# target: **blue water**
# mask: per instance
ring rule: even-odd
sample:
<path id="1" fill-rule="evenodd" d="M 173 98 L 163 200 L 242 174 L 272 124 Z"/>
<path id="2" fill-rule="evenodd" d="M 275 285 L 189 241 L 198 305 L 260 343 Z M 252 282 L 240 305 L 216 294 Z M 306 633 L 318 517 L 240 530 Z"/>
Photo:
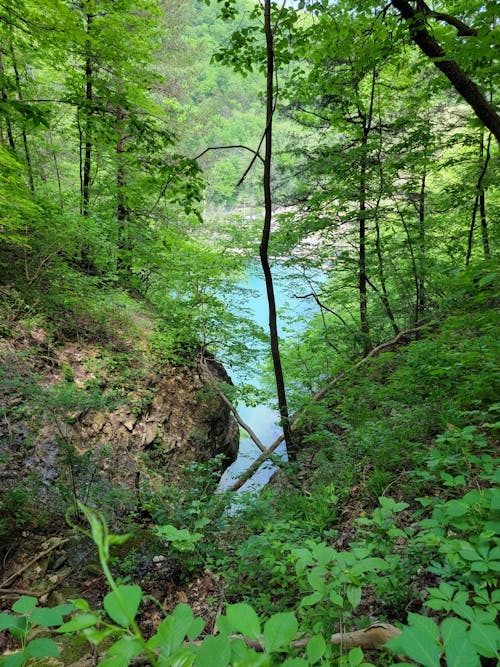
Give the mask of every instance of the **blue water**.
<path id="1" fill-rule="evenodd" d="M 278 311 L 278 328 L 281 342 L 304 328 L 307 320 L 319 310 L 313 299 L 300 299 L 295 296 L 309 294 L 311 290 L 306 279 L 296 275 L 285 263 L 279 262 L 273 268 L 273 278 L 276 304 Z M 279 418 L 278 412 L 265 403 L 254 406 L 239 404 L 238 411 L 242 420 L 250 426 L 264 446 L 269 447 L 282 432 L 278 424 Z M 264 279 L 260 265 L 255 264 L 250 268 L 247 280 L 242 282 L 242 286 L 251 288 L 252 293 L 245 305 L 252 317 L 253 321 L 264 329 L 267 335 L 269 330 L 268 325 L 269 313 Z M 260 455 L 260 450 L 245 433 L 241 431 L 240 446 L 238 458 L 222 476 L 219 487 L 221 491 L 230 487 L 232 483 Z M 256 491 L 268 481 L 276 469 L 271 462 L 266 462 L 242 488 L 241 491 Z M 258 365 L 250 369 L 246 368 L 241 374 L 235 369 L 229 368 L 228 371 L 235 385 L 248 380 L 258 389 L 262 383 L 262 372 Z M 285 446 L 281 444 L 275 452 L 286 458 Z M 315 274 L 316 286 L 323 276 Z"/>

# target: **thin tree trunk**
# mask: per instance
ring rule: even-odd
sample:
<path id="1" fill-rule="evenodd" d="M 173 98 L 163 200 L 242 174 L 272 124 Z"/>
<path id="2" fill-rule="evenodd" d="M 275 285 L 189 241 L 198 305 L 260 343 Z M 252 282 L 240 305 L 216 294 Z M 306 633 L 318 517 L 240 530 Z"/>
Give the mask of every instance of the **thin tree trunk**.
<path id="1" fill-rule="evenodd" d="M 9 118 L 7 116 L 6 121 L 6 128 L 9 145 L 11 149 L 15 152 L 16 148 L 11 123 Z M 3 53 L 0 48 L 0 75 L 4 78 L 5 72 L 3 62 Z M 2 84 L 0 91 L 1 98 L 3 102 L 7 102 L 8 98 L 6 90 Z"/>
<path id="2" fill-rule="evenodd" d="M 479 199 L 480 215 L 483 251 L 485 259 L 490 259 L 491 255 L 490 248 L 486 214 L 485 191 L 481 183 Z M 485 174 L 487 169 L 490 158 L 491 134 L 489 134 L 486 147 L 485 168 Z M 481 133 L 481 144 L 480 146 L 481 156 L 483 155 L 484 147 L 484 137 Z"/>
<path id="3" fill-rule="evenodd" d="M 288 410 L 286 392 L 279 348 L 276 306 L 271 268 L 269 262 L 268 252 L 271 228 L 272 210 L 271 175 L 272 153 L 272 126 L 274 110 L 274 37 L 271 22 L 271 0 L 265 0 L 264 11 L 267 65 L 266 116 L 265 147 L 263 184 L 265 209 L 264 222 L 260 247 L 260 258 L 265 280 L 269 311 L 269 321 L 270 341 L 278 399 L 278 403 L 281 420 L 289 460 L 295 460 L 297 456 L 297 451 L 294 446 Z"/>
<path id="4" fill-rule="evenodd" d="M 425 24 L 425 18 L 405 0 L 391 0 L 391 4 L 399 11 L 402 17 L 408 21 L 410 34 L 413 40 L 422 51 L 432 60 L 434 64 L 448 79 L 473 110 L 476 115 L 500 142 L 500 118 L 493 107 L 475 84 L 454 60 L 449 59 L 441 46 L 428 31 Z"/>
<path id="5" fill-rule="evenodd" d="M 128 256 L 130 249 L 130 243 L 128 226 L 130 214 L 126 201 L 126 177 L 124 159 L 125 147 L 124 124 L 124 114 L 122 109 L 118 107 L 115 112 L 117 141 L 115 150 L 116 154 L 116 178 L 117 200 L 118 243 L 118 253 L 117 270 L 127 276 L 130 268 L 130 259 Z"/>
<path id="6" fill-rule="evenodd" d="M 489 134 L 486 149 L 486 155 L 483 162 L 484 146 L 484 140 L 483 133 L 481 133 L 480 140 L 480 158 L 483 163 L 476 186 L 476 194 L 472 214 L 471 223 L 469 228 L 467 248 L 465 261 L 465 265 L 469 266 L 472 253 L 474 232 L 477 216 L 478 208 L 480 211 L 481 226 L 483 249 L 484 255 L 486 259 L 490 259 L 490 252 L 487 226 L 483 180 L 488 168 L 490 157 L 491 134 Z"/>
<path id="7" fill-rule="evenodd" d="M 365 356 L 368 353 L 372 346 L 370 338 L 370 327 L 368 317 L 367 286 L 368 285 L 366 259 L 366 227 L 367 205 L 367 161 L 368 139 L 371 130 L 375 91 L 376 71 L 374 67 L 372 74 L 370 101 L 368 114 L 364 117 L 360 109 L 359 114 L 362 120 L 363 135 L 361 141 L 361 158 L 358 200 L 359 250 L 359 271 L 358 275 L 359 295 L 360 322 L 363 341 L 363 351 Z"/>
<path id="8" fill-rule="evenodd" d="M 415 323 L 418 324 L 424 316 L 426 307 L 425 261 L 426 248 L 425 225 L 425 200 L 426 178 L 426 167 L 424 169 L 421 180 L 421 186 L 419 196 L 418 219 L 419 217 L 418 242 L 418 278 L 416 310 Z"/>
<path id="9" fill-rule="evenodd" d="M 390 304 L 386 283 L 383 259 L 380 237 L 380 226 L 377 218 L 375 222 L 376 238 L 375 243 L 378 265 L 378 274 L 382 292 L 380 298 L 387 316 L 391 323 L 395 335 L 399 334 L 399 328 L 395 319 L 395 317 Z"/>
<path id="10" fill-rule="evenodd" d="M 88 217 L 89 213 L 91 174 L 92 146 L 92 115 L 93 93 L 93 63 L 90 36 L 94 15 L 85 12 L 87 40 L 84 69 L 85 85 L 85 117 L 84 140 L 83 170 L 82 181 L 82 213 L 84 217 Z"/>
<path id="11" fill-rule="evenodd" d="M 22 133 L 22 138 L 28 172 L 28 177 L 30 190 L 33 194 L 35 190 L 33 174 L 32 164 L 27 135 L 25 128 L 23 126 Z M 18 100 L 22 101 L 23 99 L 20 77 L 15 56 L 14 48 L 11 42 L 10 47 L 11 58 L 15 76 L 16 89 Z"/>
<path id="12" fill-rule="evenodd" d="M 415 288 L 415 302 L 413 310 L 416 316 L 417 310 L 417 306 L 419 299 L 419 276 L 418 267 L 416 259 L 414 250 L 413 243 L 410 232 L 403 213 L 399 210 L 398 206 L 398 212 L 402 222 L 403 226 L 407 239 L 408 249 L 409 249 L 412 268 L 413 274 L 413 280 Z M 418 323 L 414 322 L 415 326 Z"/>
<path id="13" fill-rule="evenodd" d="M 370 328 L 368 319 L 367 296 L 367 287 L 366 250 L 366 153 L 365 149 L 366 145 L 366 135 L 363 136 L 363 154 L 360 174 L 359 195 L 359 214 L 358 218 L 359 230 L 359 270 L 358 274 L 359 296 L 360 321 L 363 340 L 363 351 L 366 356 L 371 347 L 370 334 Z"/>

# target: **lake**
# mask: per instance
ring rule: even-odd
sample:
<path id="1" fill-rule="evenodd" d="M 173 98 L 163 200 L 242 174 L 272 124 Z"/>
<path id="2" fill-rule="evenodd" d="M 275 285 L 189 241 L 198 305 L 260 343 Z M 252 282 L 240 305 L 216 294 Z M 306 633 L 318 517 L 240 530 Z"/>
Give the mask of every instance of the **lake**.
<path id="1" fill-rule="evenodd" d="M 278 316 L 278 325 L 281 342 L 304 328 L 308 319 L 320 311 L 313 299 L 300 299 L 294 296 L 309 294 L 312 290 L 306 278 L 299 276 L 284 262 L 278 262 L 273 268 L 273 278 Z M 281 433 L 281 428 L 277 423 L 279 419 L 279 413 L 268 405 L 263 404 L 252 406 L 238 404 L 238 411 L 243 421 L 250 426 L 260 440 L 266 447 L 271 445 Z M 242 287 L 251 288 L 252 292 L 246 304 L 255 322 L 267 332 L 269 315 L 264 278 L 259 263 L 253 263 L 249 269 L 247 280 L 241 283 Z M 248 468 L 261 452 L 249 437 L 241 430 L 240 446 L 237 460 L 224 472 L 219 485 L 220 492 L 228 489 L 241 473 Z M 270 462 L 265 462 L 251 479 L 246 482 L 241 491 L 257 490 L 267 482 L 275 471 L 275 466 Z M 245 381 L 249 377 L 257 389 L 262 386 L 262 374 L 258 367 L 254 369 L 245 369 Z M 228 372 L 236 386 L 239 382 L 238 371 L 228 367 Z M 316 271 L 314 278 L 316 289 L 321 282 L 323 276 Z M 282 443 L 275 452 L 280 455 L 286 457 L 285 447 Z M 285 318 L 280 318 L 280 311 L 287 314 Z M 286 319 L 285 326 L 279 324 Z"/>

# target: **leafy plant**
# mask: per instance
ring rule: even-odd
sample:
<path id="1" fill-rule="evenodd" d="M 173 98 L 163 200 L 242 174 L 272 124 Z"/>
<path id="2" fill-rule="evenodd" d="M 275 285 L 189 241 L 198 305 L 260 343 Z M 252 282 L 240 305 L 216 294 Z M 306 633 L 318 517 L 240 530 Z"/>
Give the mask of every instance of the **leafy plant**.
<path id="1" fill-rule="evenodd" d="M 19 667 L 35 659 L 59 656 L 59 649 L 54 640 L 48 637 L 32 637 L 35 627 L 48 628 L 54 628 L 63 625 L 63 617 L 71 613 L 76 607 L 71 603 L 61 604 L 51 608 L 39 607 L 37 598 L 30 596 L 23 595 L 12 606 L 12 613 L 0 613 L 0 631 L 7 630 L 21 645 L 21 649 L 0 659 L 0 666 L 5 667 Z"/>

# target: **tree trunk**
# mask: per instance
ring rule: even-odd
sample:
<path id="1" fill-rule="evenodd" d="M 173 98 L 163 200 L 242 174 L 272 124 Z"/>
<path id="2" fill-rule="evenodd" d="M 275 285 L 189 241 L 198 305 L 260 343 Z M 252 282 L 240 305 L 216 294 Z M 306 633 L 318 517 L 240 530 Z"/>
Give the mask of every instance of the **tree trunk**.
<path id="1" fill-rule="evenodd" d="M 421 186 L 419 195 L 418 218 L 418 267 L 417 290 L 416 310 L 415 321 L 416 326 L 421 321 L 424 315 L 426 307 L 425 263 L 426 248 L 425 223 L 425 200 L 426 178 L 426 167 L 424 169 L 421 180 Z"/>
<path id="2" fill-rule="evenodd" d="M 384 267 L 382 249 L 380 239 L 380 226 L 377 218 L 375 221 L 376 239 L 375 243 L 378 265 L 378 271 L 379 279 L 382 290 L 380 297 L 387 316 L 391 323 L 395 335 L 399 334 L 399 328 L 395 319 L 395 317 L 390 304 L 389 297 L 386 284 Z"/>
<path id="3" fill-rule="evenodd" d="M 469 228 L 467 249 L 465 261 L 465 265 L 469 266 L 472 253 L 474 233 L 478 209 L 480 213 L 482 240 L 485 259 L 490 259 L 490 253 L 488 233 L 486 216 L 485 197 L 483 185 L 483 179 L 486 174 L 490 158 L 491 133 L 489 135 L 486 150 L 486 155 L 483 162 L 484 148 L 484 137 L 481 131 L 480 142 L 480 159 L 482 166 L 476 186 L 476 194 L 472 214 L 471 223 Z"/>
<path id="4" fill-rule="evenodd" d="M 9 145 L 14 153 L 16 149 L 11 123 L 9 118 L 7 116 L 6 121 L 6 128 Z M 4 78 L 5 72 L 3 62 L 3 53 L 0 48 L 0 75 Z M 3 84 L 0 91 L 1 98 L 3 102 L 7 102 L 8 98 L 6 90 Z"/>
<path id="5" fill-rule="evenodd" d="M 260 258 L 265 280 L 269 312 L 269 321 L 270 341 L 278 399 L 279 411 L 289 460 L 296 460 L 297 452 L 294 445 L 290 423 L 284 379 L 279 348 L 276 307 L 272 274 L 269 262 L 268 251 L 271 228 L 272 210 L 271 175 L 272 153 L 272 128 L 274 109 L 274 39 L 271 21 L 271 0 L 265 0 L 264 11 L 267 62 L 266 113 L 265 147 L 263 183 L 265 211 L 263 228 L 260 249 Z"/>
<path id="6" fill-rule="evenodd" d="M 34 194 L 34 181 L 31 157 L 27 135 L 25 128 L 23 126 L 22 133 L 22 137 L 28 174 L 30 190 Z M 15 76 L 17 99 L 21 101 L 23 100 L 20 77 L 15 56 L 14 48 L 11 42 L 10 47 L 11 58 Z"/>
<path id="7" fill-rule="evenodd" d="M 476 115 L 493 134 L 500 143 L 500 118 L 493 107 L 471 79 L 467 75 L 454 60 L 448 59 L 443 49 L 425 27 L 425 19 L 411 6 L 407 0 L 391 0 L 391 4 L 400 12 L 401 16 L 409 22 L 409 29 L 412 39 L 427 56 L 432 59 L 435 65 L 449 80 L 458 92 L 472 108 Z"/>
<path id="8" fill-rule="evenodd" d="M 94 16 L 86 11 L 85 15 L 87 39 L 85 50 L 84 76 L 85 80 L 85 106 L 84 151 L 83 163 L 82 188 L 81 196 L 82 198 L 82 213 L 84 217 L 88 217 L 89 213 L 91 174 L 92 144 L 92 115 L 93 93 L 93 61 L 90 35 Z"/>

